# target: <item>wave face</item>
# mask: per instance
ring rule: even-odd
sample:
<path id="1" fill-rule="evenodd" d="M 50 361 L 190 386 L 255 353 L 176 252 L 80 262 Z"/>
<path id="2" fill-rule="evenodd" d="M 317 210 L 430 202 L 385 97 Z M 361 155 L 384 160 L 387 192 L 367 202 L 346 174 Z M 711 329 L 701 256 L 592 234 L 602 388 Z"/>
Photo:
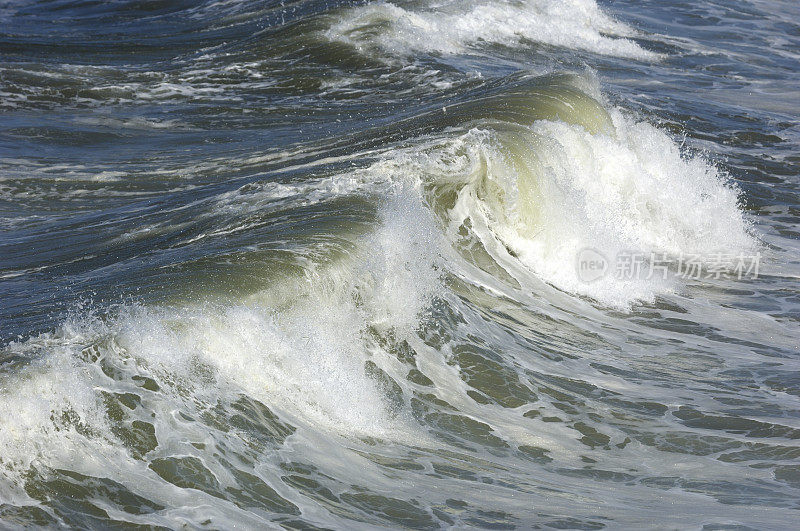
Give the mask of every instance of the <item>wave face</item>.
<path id="1" fill-rule="evenodd" d="M 767 2 L 722 8 L 717 2 L 599 5 L 590 0 L 303 2 L 17 2 L 0 6 L 0 421 L 0 524 L 10 527 L 317 528 L 643 528 L 657 521 L 674 528 L 791 528 L 800 507 L 798 338 L 799 208 L 798 114 L 789 96 L 797 82 L 798 21 Z"/>

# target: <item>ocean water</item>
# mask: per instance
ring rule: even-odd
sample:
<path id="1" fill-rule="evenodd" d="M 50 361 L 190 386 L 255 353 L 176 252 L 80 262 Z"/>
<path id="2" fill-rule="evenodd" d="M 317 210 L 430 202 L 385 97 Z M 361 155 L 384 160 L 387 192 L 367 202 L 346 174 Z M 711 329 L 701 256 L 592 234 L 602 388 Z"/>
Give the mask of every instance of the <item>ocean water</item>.
<path id="1" fill-rule="evenodd" d="M 291 529 L 463 528 L 793 529 L 800 513 L 800 8 L 793 0 L 467 0 L 363 1 L 0 0 L 0 527 Z"/>

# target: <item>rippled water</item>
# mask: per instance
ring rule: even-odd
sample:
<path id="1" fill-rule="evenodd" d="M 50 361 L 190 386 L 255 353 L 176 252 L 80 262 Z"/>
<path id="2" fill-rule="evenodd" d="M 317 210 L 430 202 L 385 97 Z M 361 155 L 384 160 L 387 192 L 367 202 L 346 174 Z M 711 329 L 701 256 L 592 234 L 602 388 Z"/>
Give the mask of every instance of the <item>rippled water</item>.
<path id="1" fill-rule="evenodd" d="M 356 2 L 314 1 L 46 1 L 0 0 L 0 524 L 5 526 L 283 528 L 793 528 L 800 512 L 800 195 L 800 10 L 792 0 L 680 1 L 507 0 Z"/>

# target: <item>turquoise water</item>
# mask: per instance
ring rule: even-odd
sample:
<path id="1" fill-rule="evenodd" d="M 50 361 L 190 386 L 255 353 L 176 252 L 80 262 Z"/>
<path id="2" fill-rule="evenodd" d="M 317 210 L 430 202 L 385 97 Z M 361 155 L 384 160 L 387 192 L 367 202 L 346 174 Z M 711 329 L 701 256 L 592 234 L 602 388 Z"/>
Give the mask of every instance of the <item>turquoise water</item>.
<path id="1" fill-rule="evenodd" d="M 792 529 L 800 507 L 800 289 L 800 168 L 799 143 L 800 9 L 790 1 L 610 2 L 579 0 L 327 2 L 0 1 L 0 525 L 105 528 L 569 528 Z"/>

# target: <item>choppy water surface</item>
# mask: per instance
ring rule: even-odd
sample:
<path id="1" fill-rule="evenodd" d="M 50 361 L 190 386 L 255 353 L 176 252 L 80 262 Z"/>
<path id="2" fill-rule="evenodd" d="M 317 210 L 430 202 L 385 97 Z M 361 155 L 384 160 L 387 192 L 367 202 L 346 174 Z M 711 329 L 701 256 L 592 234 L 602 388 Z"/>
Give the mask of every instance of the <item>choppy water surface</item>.
<path id="1" fill-rule="evenodd" d="M 800 10 L 792 0 L 680 1 L 507 0 L 356 2 L 314 1 L 9 1 L 0 2 L 0 518 L 3 526 L 325 528 L 793 528 L 800 513 L 800 196 L 800 91 Z M 642 259 L 636 271 L 624 268 L 624 256 Z M 758 271 L 739 268 L 747 257 L 757 258 Z"/>

